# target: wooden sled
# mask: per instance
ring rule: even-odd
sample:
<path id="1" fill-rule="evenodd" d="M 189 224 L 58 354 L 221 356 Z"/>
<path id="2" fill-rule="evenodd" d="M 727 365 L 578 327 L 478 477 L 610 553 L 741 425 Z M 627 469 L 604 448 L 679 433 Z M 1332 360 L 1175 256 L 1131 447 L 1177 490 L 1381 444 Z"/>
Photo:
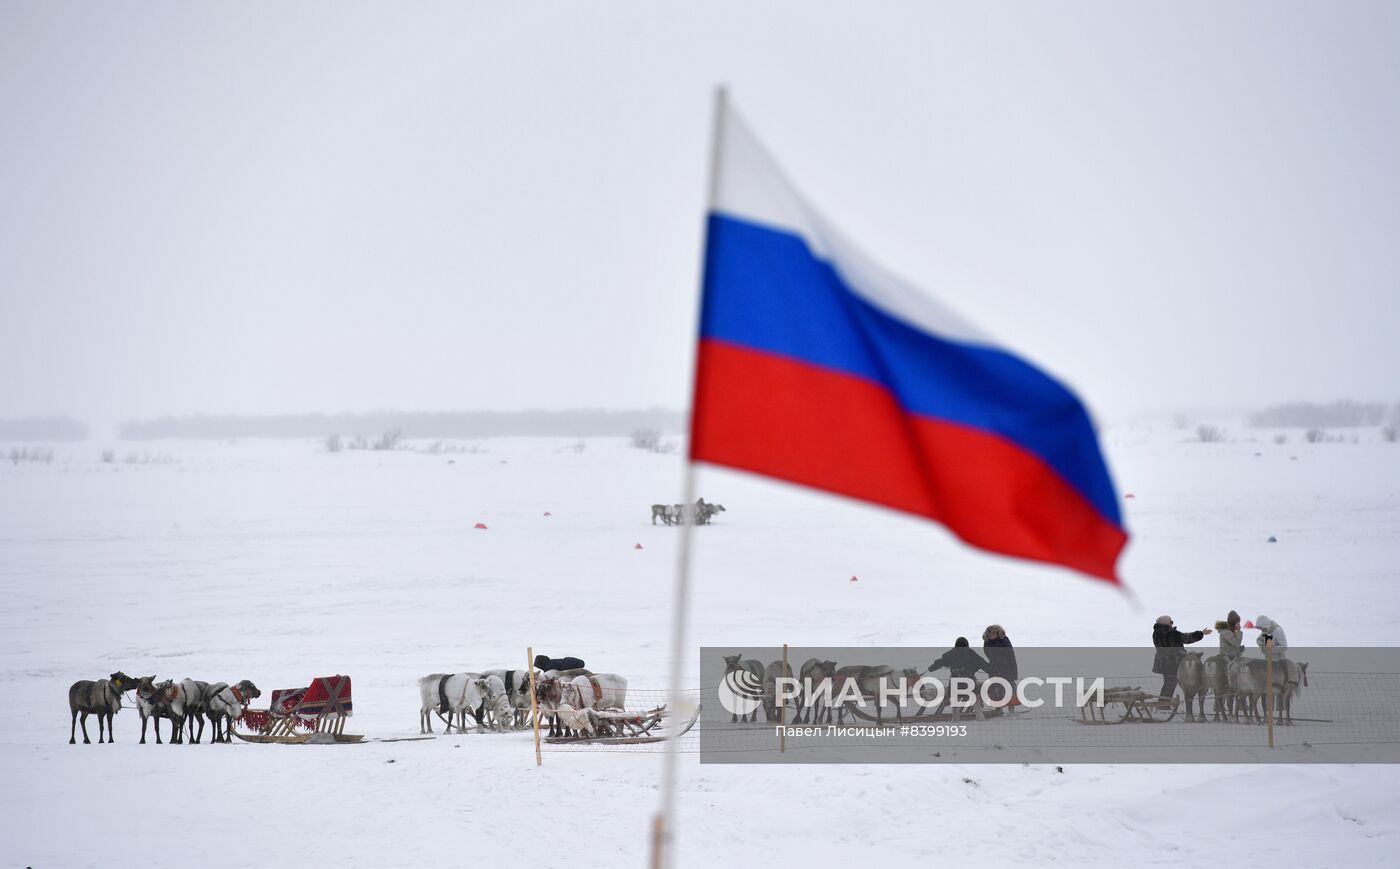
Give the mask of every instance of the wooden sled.
<path id="1" fill-rule="evenodd" d="M 246 734 L 230 727 L 232 734 L 244 741 L 265 744 L 358 743 L 364 739 L 363 735 L 343 733 L 346 721 L 353 711 L 350 677 L 338 675 L 331 677 L 317 677 L 307 688 L 274 690 L 267 710 L 246 710 L 238 721 L 254 732 Z"/>
<path id="2" fill-rule="evenodd" d="M 694 711 L 674 734 L 656 734 L 652 733 L 663 721 L 671 717 L 664 705 L 642 713 L 628 713 L 618 710 L 596 710 L 594 719 L 596 732 L 593 736 L 559 737 L 545 737 L 545 741 L 550 744 L 636 745 L 661 742 L 682 736 L 693 728 L 701 712 L 701 706 L 697 704 Z"/>
<path id="3" fill-rule="evenodd" d="M 1144 691 L 1137 687 L 1116 687 L 1103 690 L 1103 703 L 1087 702 L 1080 706 L 1081 716 L 1080 723 L 1093 725 L 1118 724 L 1130 721 L 1142 723 L 1166 723 L 1177 715 L 1181 699 L 1175 696 L 1165 699 L 1154 693 Z"/>

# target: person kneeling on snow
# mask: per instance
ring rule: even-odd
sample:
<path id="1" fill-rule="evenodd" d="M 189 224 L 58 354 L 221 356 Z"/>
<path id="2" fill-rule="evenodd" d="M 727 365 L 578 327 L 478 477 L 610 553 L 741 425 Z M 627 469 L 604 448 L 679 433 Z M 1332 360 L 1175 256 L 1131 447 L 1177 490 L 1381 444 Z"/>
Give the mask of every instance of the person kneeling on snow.
<path id="1" fill-rule="evenodd" d="M 1163 675 L 1163 683 L 1160 696 L 1165 699 L 1172 697 L 1177 687 L 1177 676 L 1179 663 L 1185 655 L 1184 645 L 1197 642 L 1213 631 L 1209 628 L 1189 633 L 1185 633 L 1174 627 L 1173 619 L 1167 615 L 1162 615 L 1156 620 L 1153 630 L 1153 644 L 1156 649 L 1153 668 L 1153 673 Z"/>
<path id="2" fill-rule="evenodd" d="M 541 671 L 584 669 L 586 664 L 581 658 L 573 657 L 551 658 L 543 654 L 535 656 L 534 666 Z"/>
<path id="3" fill-rule="evenodd" d="M 1286 657 L 1288 643 L 1282 627 L 1275 621 L 1264 615 L 1260 615 L 1254 621 L 1254 625 L 1261 633 L 1257 640 L 1258 646 L 1264 651 L 1266 643 L 1269 639 L 1273 639 L 1273 655 L 1277 658 Z"/>

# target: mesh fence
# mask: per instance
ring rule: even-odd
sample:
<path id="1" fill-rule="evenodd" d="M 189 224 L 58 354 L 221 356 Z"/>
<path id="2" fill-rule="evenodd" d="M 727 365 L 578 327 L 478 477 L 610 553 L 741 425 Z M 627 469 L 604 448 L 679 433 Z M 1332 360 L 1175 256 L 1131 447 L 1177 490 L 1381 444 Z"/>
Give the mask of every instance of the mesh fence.
<path id="1" fill-rule="evenodd" d="M 666 740 L 674 736 L 679 739 L 678 748 L 683 752 L 694 753 L 700 751 L 701 690 L 695 689 L 683 690 L 681 708 L 673 713 L 670 691 L 658 689 L 636 689 L 629 687 L 622 709 L 614 713 L 604 711 L 596 712 L 592 722 L 594 733 L 550 737 L 547 713 L 542 724 L 543 750 L 547 752 L 567 752 L 576 751 L 648 754 L 667 750 Z M 623 718 L 622 726 L 609 726 L 608 714 Z"/>

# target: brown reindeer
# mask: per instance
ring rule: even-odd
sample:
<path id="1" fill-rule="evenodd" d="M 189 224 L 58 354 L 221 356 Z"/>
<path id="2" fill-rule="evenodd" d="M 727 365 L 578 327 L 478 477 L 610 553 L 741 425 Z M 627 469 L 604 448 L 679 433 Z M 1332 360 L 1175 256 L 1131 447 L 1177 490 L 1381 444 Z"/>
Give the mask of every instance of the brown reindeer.
<path id="1" fill-rule="evenodd" d="M 829 684 L 836 672 L 837 666 L 836 662 L 810 658 L 803 663 L 798 671 L 799 685 L 798 713 L 793 723 L 818 723 L 824 714 L 830 721 L 830 710 L 825 708 L 826 700 L 830 697 Z"/>
<path id="2" fill-rule="evenodd" d="M 157 683 L 154 675 L 142 677 L 137 681 L 135 690 L 138 711 L 140 715 L 142 726 L 140 744 L 146 744 L 146 730 L 148 722 L 153 724 L 157 744 L 162 744 L 159 722 L 161 718 L 169 718 L 172 723 L 171 743 L 178 742 L 177 735 L 183 720 L 172 707 L 172 703 L 177 693 L 172 679 Z"/>
<path id="3" fill-rule="evenodd" d="M 1177 673 L 1178 684 L 1185 697 L 1185 707 L 1186 721 L 1205 723 L 1204 704 L 1210 685 L 1206 677 L 1206 669 L 1202 661 L 1202 651 L 1186 651 L 1178 664 Z M 1199 711 L 1199 717 L 1193 715 L 1193 700 Z"/>
<path id="4" fill-rule="evenodd" d="M 86 719 L 90 713 L 98 715 L 99 733 L 99 744 L 104 742 L 104 722 L 107 743 L 115 742 L 112 723 L 113 717 L 121 708 L 121 693 L 134 685 L 133 679 L 118 670 L 106 679 L 77 681 L 70 687 L 68 695 L 71 719 L 70 724 L 70 744 L 76 744 L 76 731 L 81 714 L 81 727 L 84 734 L 83 744 L 91 744 L 86 728 Z"/>

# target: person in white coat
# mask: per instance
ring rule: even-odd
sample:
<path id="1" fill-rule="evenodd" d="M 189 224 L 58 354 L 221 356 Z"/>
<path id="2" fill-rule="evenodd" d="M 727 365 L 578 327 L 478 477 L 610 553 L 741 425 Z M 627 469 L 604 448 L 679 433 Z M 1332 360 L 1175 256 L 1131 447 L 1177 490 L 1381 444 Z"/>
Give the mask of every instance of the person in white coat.
<path id="1" fill-rule="evenodd" d="M 1272 638 L 1274 644 L 1273 649 L 1274 658 L 1282 658 L 1286 657 L 1288 642 L 1282 626 L 1267 616 L 1261 615 L 1254 620 L 1254 627 L 1260 631 L 1260 635 L 1257 639 L 1258 646 L 1263 650 L 1267 641 Z"/>

